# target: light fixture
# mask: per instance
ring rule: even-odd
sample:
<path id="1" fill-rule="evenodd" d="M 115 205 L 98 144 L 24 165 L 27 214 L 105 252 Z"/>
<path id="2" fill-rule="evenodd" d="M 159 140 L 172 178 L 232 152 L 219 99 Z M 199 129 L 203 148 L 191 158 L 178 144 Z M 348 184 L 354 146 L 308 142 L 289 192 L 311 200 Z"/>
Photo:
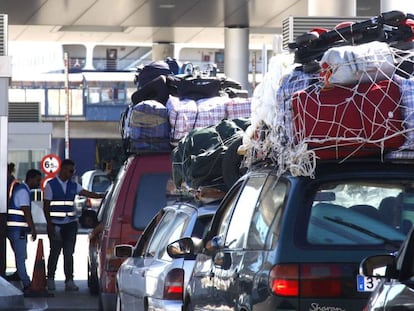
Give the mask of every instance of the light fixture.
<path id="1" fill-rule="evenodd" d="M 90 25 L 66 25 L 68 26 L 64 26 L 60 27 L 59 31 L 62 32 L 124 32 L 127 27 L 117 26 L 110 26 Z"/>
<path id="2" fill-rule="evenodd" d="M 171 9 L 175 8 L 175 5 L 173 4 L 163 4 L 159 5 L 159 8 L 164 9 Z"/>

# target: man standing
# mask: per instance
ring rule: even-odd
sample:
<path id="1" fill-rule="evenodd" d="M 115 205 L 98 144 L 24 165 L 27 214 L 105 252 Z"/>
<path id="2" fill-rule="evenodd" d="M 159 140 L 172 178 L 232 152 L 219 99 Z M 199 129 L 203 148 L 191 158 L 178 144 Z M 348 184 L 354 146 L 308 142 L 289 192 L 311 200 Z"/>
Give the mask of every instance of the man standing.
<path id="1" fill-rule="evenodd" d="M 39 188 L 41 180 L 41 172 L 35 169 L 31 169 L 26 173 L 26 177 L 24 182 L 15 186 L 12 192 L 11 198 L 9 203 L 7 221 L 7 236 L 10 241 L 11 246 L 15 254 L 15 260 L 18 275 L 23 284 L 23 291 L 31 290 L 30 289 L 31 280 L 27 273 L 25 263 L 27 256 L 27 234 L 29 231 L 34 242 L 36 239 L 36 231 L 31 212 L 31 202 L 30 189 L 34 189 Z"/>
<path id="2" fill-rule="evenodd" d="M 75 210 L 73 201 L 77 194 L 92 198 L 103 198 L 104 194 L 99 194 L 85 190 L 80 184 L 71 180 L 75 170 L 75 164 L 71 159 L 66 159 L 62 161 L 59 174 L 47 183 L 44 190 L 44 211 L 47 224 L 47 231 L 50 243 L 50 251 L 47 266 L 47 282 L 48 290 L 55 291 L 55 283 L 54 278 L 58 260 L 61 251 L 63 250 L 64 269 L 65 277 L 65 291 L 75 291 L 79 290 L 73 280 L 73 254 L 75 249 L 76 237 L 78 229 L 77 215 Z"/>

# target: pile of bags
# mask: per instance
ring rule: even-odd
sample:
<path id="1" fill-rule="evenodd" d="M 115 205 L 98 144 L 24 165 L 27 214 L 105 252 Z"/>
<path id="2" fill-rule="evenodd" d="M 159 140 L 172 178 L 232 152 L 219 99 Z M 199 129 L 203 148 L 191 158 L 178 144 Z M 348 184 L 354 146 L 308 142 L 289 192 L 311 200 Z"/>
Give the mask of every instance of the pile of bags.
<path id="1" fill-rule="evenodd" d="M 166 61 L 158 61 L 149 64 L 140 69 L 136 77 L 137 91 L 131 96 L 131 102 L 122 115 L 120 121 L 120 131 L 126 153 L 172 152 L 173 161 L 174 181 L 178 188 L 186 187 L 197 188 L 202 185 L 216 185 L 225 190 L 238 173 L 241 157 L 236 153 L 237 149 L 234 144 L 240 145 L 242 134 L 250 123 L 251 101 L 247 93 L 237 81 L 226 78 L 197 73 L 187 63 L 184 69 L 178 65 L 173 67 Z M 237 170 L 232 171 L 232 176 L 224 178 L 222 164 L 224 158 L 234 164 L 230 168 L 237 165 Z M 232 157 L 224 154 L 232 146 Z"/>
<path id="2" fill-rule="evenodd" d="M 326 31 L 321 34 L 321 38 L 315 37 L 296 44 L 294 52 L 295 60 L 303 62 L 291 67 L 276 84 L 272 78 L 272 70 L 265 76 L 263 82 L 255 89 L 252 99 L 252 125 L 245 132 L 240 150 L 244 150 L 246 167 L 259 160 L 270 159 L 276 163 L 279 175 L 289 170 L 293 175 L 313 176 L 317 160 L 344 160 L 357 157 L 398 158 L 414 158 L 414 81 L 413 77 L 414 65 L 414 44 L 406 45 L 403 50 L 391 40 L 375 40 L 354 45 L 352 38 L 356 29 L 359 37 L 367 25 L 371 27 L 366 31 L 373 31 L 374 18 L 359 25 L 355 24 L 347 26 L 340 31 L 344 36 L 338 36 L 339 30 Z M 414 28 L 405 26 L 414 23 L 400 17 L 405 14 L 394 12 L 388 15 L 384 13 L 382 21 L 393 21 L 398 17 L 399 24 L 394 26 L 389 36 L 396 38 L 397 30 L 403 32 L 403 39 L 414 38 Z M 374 30 L 379 33 L 384 33 L 382 25 L 377 26 L 382 29 Z M 338 42 L 326 39 L 339 37 Z"/>

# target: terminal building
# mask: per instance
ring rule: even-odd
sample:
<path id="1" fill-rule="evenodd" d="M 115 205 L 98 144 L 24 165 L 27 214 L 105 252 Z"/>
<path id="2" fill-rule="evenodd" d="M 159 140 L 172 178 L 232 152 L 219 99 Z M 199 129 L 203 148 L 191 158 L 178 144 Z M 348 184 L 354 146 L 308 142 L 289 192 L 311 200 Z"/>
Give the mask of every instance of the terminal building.
<path id="1" fill-rule="evenodd" d="M 245 8 L 244 15 L 237 9 L 234 14 L 224 13 L 227 20 L 215 23 L 222 26 L 217 38 L 205 35 L 205 43 L 183 43 L 177 40 L 168 41 L 166 35 L 159 37 L 164 40 L 135 42 L 125 39 L 128 34 L 135 33 L 136 38 L 150 29 L 139 23 L 125 23 L 120 34 L 107 25 L 92 25 L 81 18 L 84 24 L 56 26 L 59 22 L 54 19 L 55 27 L 48 27 L 48 41 L 36 42 L 36 34 L 19 25 L 16 7 L 3 12 L 8 15 L 8 52 L 12 59 L 12 73 L 8 93 L 8 160 L 16 163 L 18 177 L 23 178 L 28 167 L 38 167 L 44 154 L 53 153 L 63 158 L 69 149 L 69 157 L 76 161 L 78 174 L 90 169 L 101 167 L 103 163 L 112 160 L 118 163 L 122 161 L 122 146 L 119 124 L 120 116 L 130 102 L 130 97 L 136 89 L 134 82 L 136 68 L 152 61 L 171 57 L 181 62 L 190 62 L 201 68 L 213 63 L 221 73 L 240 82 L 252 95 L 254 88 L 266 72 L 269 59 L 278 53 L 286 52 L 287 42 L 294 40 L 295 36 L 315 27 L 331 28 L 345 19 L 355 21 L 377 15 L 381 12 L 395 9 L 410 10 L 403 1 L 391 0 L 386 1 L 356 0 L 351 1 L 331 0 L 329 5 L 321 0 L 302 1 L 288 1 L 286 10 L 278 11 L 266 2 L 260 9 L 251 4 Z M 196 18 L 188 19 L 188 27 L 171 28 L 177 33 L 182 30 L 195 36 L 197 32 L 210 32 L 211 28 L 199 29 L 206 17 L 201 18 L 200 10 L 200 25 L 190 25 Z M 40 15 L 37 21 L 31 20 L 42 39 L 46 38 Z M 270 17 L 263 14 L 266 6 L 268 11 L 274 10 L 275 17 L 258 25 L 257 20 Z M 158 21 L 161 26 L 157 33 L 168 33 L 165 23 L 174 21 Z M 113 40 L 104 40 L 96 34 L 104 31 Z M 65 74 L 64 55 L 68 55 L 68 75 Z M 211 11 L 217 8 L 217 4 L 212 4 Z M 75 14 L 69 7 L 68 15 Z M 205 24 L 211 25 L 211 20 Z"/>

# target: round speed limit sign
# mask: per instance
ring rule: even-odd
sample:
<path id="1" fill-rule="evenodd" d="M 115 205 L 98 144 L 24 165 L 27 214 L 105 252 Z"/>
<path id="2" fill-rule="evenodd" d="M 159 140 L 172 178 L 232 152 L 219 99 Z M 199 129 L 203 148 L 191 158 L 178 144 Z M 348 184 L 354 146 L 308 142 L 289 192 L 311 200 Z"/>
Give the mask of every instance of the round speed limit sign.
<path id="1" fill-rule="evenodd" d="M 54 175 L 60 170 L 61 162 L 60 158 L 56 155 L 54 154 L 50 154 L 45 156 L 44 156 L 41 161 L 41 170 L 47 175 Z"/>

